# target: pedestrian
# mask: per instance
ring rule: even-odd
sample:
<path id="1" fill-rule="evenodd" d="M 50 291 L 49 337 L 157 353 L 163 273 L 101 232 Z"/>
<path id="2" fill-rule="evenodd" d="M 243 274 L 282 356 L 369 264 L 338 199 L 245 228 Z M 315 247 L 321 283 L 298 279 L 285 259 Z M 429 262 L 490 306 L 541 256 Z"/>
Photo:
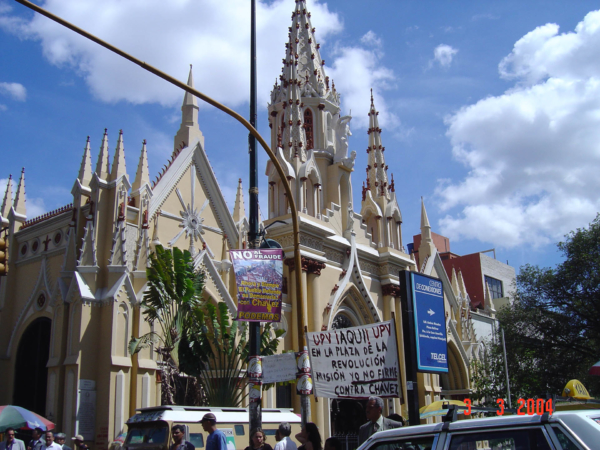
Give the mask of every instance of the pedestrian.
<path id="1" fill-rule="evenodd" d="M 329 437 L 331 438 L 326 439 L 324 446 L 324 450 L 342 450 L 342 444 L 340 440 L 338 438 L 334 437 Z"/>
<path id="2" fill-rule="evenodd" d="M 302 427 L 302 431 L 295 436 L 298 441 L 302 444 L 297 450 L 322 450 L 322 441 L 320 433 L 316 424 L 309 422 Z"/>
<path id="3" fill-rule="evenodd" d="M 217 425 L 216 416 L 212 413 L 208 413 L 203 416 L 201 423 L 204 430 L 209 433 L 209 435 L 206 441 L 206 446 L 205 450 L 227 450 L 227 443 L 225 435 L 223 432 L 217 429 Z"/>
<path id="4" fill-rule="evenodd" d="M 15 438 L 16 434 L 15 429 L 10 427 L 5 430 L 6 437 L 6 441 L 0 442 L 0 450 L 25 450 L 25 445 L 23 441 Z"/>
<path id="5" fill-rule="evenodd" d="M 32 435 L 33 439 L 29 442 L 27 449 L 28 450 L 40 450 L 43 445 L 44 445 L 44 441 L 42 438 L 42 436 L 44 432 L 45 431 L 38 427 L 32 431 Z"/>
<path id="6" fill-rule="evenodd" d="M 185 440 L 185 427 L 179 424 L 175 424 L 172 428 L 171 432 L 173 440 L 173 444 L 171 445 L 170 450 L 195 450 L 195 446 L 190 442 Z"/>
<path id="7" fill-rule="evenodd" d="M 62 447 L 58 444 L 54 442 L 54 435 L 52 431 L 46 431 L 44 437 L 45 441 L 45 445 L 42 446 L 41 450 L 62 450 Z"/>
<path id="8" fill-rule="evenodd" d="M 262 428 L 256 428 L 251 431 L 250 435 L 250 439 L 251 445 L 245 448 L 245 450 L 273 450 L 270 444 L 266 443 L 266 436 Z"/>
<path id="9" fill-rule="evenodd" d="M 84 441 L 85 441 L 84 437 L 81 435 L 77 435 L 71 439 L 74 441 L 74 449 L 77 450 L 88 450 L 88 446 L 86 445 Z"/>
<path id="10" fill-rule="evenodd" d="M 71 448 L 65 445 L 66 436 L 65 433 L 61 433 L 56 433 L 55 436 L 55 442 L 62 447 L 62 450 L 72 450 Z"/>
<path id="11" fill-rule="evenodd" d="M 274 450 L 297 450 L 297 446 L 295 442 L 290 439 L 291 430 L 291 426 L 288 422 L 284 422 L 279 425 L 275 437 L 278 442 L 275 446 Z"/>
<path id="12" fill-rule="evenodd" d="M 382 417 L 383 403 L 383 399 L 372 395 L 368 400 L 365 412 L 368 420 L 368 422 L 361 426 L 359 430 L 359 446 L 363 443 L 374 433 L 381 430 L 387 430 L 401 427 L 402 423 L 398 422 Z"/>

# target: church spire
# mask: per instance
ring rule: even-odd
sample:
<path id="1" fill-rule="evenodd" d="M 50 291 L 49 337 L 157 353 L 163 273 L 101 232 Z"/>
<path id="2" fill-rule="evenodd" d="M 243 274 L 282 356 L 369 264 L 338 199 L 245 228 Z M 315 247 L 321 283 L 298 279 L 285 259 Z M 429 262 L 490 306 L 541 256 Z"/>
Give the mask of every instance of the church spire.
<path id="1" fill-rule="evenodd" d="M 132 186 L 132 192 L 136 192 L 143 186 L 146 184 L 150 185 L 150 178 L 148 166 L 148 162 L 146 144 L 146 140 L 144 140 L 140 156 L 137 170 L 134 182 Z"/>
<path id="2" fill-rule="evenodd" d="M 95 170 L 95 172 L 101 180 L 107 180 L 109 175 L 109 155 L 108 142 L 107 129 L 105 128 L 100 150 Z"/>
<path id="3" fill-rule="evenodd" d="M 127 176 L 126 168 L 125 155 L 125 151 L 123 141 L 123 132 L 124 131 L 120 130 L 117 144 L 114 155 L 111 176 L 112 181 L 116 180 L 124 175 Z"/>
<path id="4" fill-rule="evenodd" d="M 184 97 L 181 109 L 182 113 L 182 119 L 180 127 L 174 139 L 174 152 L 175 152 L 189 146 L 195 139 L 199 139 L 203 146 L 204 140 L 203 135 L 199 128 L 198 119 L 198 103 L 195 96 L 186 91 Z M 190 69 L 188 77 L 187 85 L 193 88 L 194 85 L 192 67 L 190 63 Z"/>
<path id="5" fill-rule="evenodd" d="M 90 141 L 90 137 L 88 136 L 79 172 L 78 178 L 82 186 L 88 186 L 92 178 L 91 158 Z"/>
<path id="6" fill-rule="evenodd" d="M 3 218 L 7 218 L 11 207 L 12 201 L 12 175 L 9 175 L 6 188 L 1 207 L 0 212 L 0 216 Z"/>
<path id="7" fill-rule="evenodd" d="M 25 216 L 27 215 L 26 210 L 25 184 L 24 169 L 23 167 L 14 200 L 13 206 L 16 213 Z"/>
<path id="8" fill-rule="evenodd" d="M 421 222 L 420 226 L 421 230 L 421 242 L 418 250 L 419 254 L 419 263 L 422 265 L 426 258 L 430 257 L 436 253 L 436 249 L 432 237 L 431 228 L 425 207 L 424 202 L 422 197 L 421 199 Z"/>
<path id="9" fill-rule="evenodd" d="M 238 184 L 233 214 L 233 218 L 235 223 L 237 224 L 246 217 L 244 201 L 242 185 L 242 180 L 240 177 Z"/>
<path id="10" fill-rule="evenodd" d="M 298 78 L 297 70 L 298 60 L 295 51 L 289 53 L 289 58 L 286 62 L 287 68 L 286 72 L 287 90 L 287 101 L 285 107 L 286 112 L 285 117 L 285 129 L 283 140 L 284 154 L 290 162 L 306 162 L 306 142 L 305 131 L 303 127 L 303 119 L 301 97 L 300 88 L 301 82 Z M 289 45 L 292 49 L 294 45 L 290 38 Z"/>
<path id="11" fill-rule="evenodd" d="M 302 92 L 304 97 L 317 97 L 326 98 L 339 106 L 339 98 L 333 89 L 329 89 L 329 79 L 326 75 L 324 67 L 325 62 L 321 57 L 319 50 L 320 46 L 316 41 L 315 34 L 316 30 L 311 23 L 311 14 L 307 9 L 305 0 L 296 0 L 295 8 L 292 14 L 292 22 L 288 30 L 289 42 L 285 44 L 286 54 L 280 78 L 282 82 L 280 87 L 276 85 L 272 93 L 272 99 L 276 98 L 278 92 L 284 92 L 287 87 L 285 80 L 288 77 L 286 67 L 292 56 L 298 61 L 297 74 L 298 79 L 302 80 L 303 86 Z M 277 99 L 276 102 L 285 99 Z"/>
<path id="12" fill-rule="evenodd" d="M 373 95 L 371 88 L 371 103 L 369 113 L 369 128 L 367 132 L 369 136 L 369 146 L 367 149 L 368 156 L 367 177 L 367 184 L 372 193 L 374 199 L 383 196 L 389 200 L 390 194 L 388 185 L 387 166 L 385 163 L 384 155 L 385 147 L 382 146 L 381 135 L 382 131 L 378 123 L 378 116 L 379 112 L 375 109 Z"/>

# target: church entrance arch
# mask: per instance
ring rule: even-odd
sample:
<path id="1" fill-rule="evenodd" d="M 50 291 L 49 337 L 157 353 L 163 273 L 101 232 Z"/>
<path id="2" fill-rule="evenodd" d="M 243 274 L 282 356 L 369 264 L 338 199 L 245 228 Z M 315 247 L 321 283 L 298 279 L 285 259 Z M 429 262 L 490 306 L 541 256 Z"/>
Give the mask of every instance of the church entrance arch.
<path id="1" fill-rule="evenodd" d="M 344 448 L 354 448 L 358 447 L 358 430 L 367 420 L 365 410 L 366 404 L 366 400 L 343 399 L 331 399 L 330 419 L 332 426 L 332 436 L 338 437 L 343 443 Z M 350 295 L 341 304 L 332 322 L 332 329 L 343 329 L 361 325 L 361 321 L 360 317 L 356 312 Z"/>
<path id="2" fill-rule="evenodd" d="M 16 355 L 14 388 L 13 393 L 13 404 L 45 416 L 48 371 L 46 366 L 49 358 L 51 335 L 51 320 L 44 317 L 35 320 L 30 324 L 22 335 L 19 343 Z"/>

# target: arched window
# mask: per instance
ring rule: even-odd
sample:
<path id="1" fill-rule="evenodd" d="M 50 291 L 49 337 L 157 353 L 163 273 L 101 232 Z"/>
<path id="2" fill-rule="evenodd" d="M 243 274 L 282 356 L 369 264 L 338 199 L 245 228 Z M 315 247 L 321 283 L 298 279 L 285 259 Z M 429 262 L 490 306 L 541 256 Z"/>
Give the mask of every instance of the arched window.
<path id="1" fill-rule="evenodd" d="M 304 126 L 306 138 L 306 150 L 314 149 L 313 121 L 313 116 L 312 112 L 310 108 L 306 108 L 304 112 Z"/>

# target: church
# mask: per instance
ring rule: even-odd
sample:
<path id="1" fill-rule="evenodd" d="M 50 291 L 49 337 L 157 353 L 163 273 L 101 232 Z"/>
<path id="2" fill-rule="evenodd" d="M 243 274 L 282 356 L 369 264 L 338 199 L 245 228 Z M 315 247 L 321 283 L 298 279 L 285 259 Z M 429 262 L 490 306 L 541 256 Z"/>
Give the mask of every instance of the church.
<path id="1" fill-rule="evenodd" d="M 150 176 L 145 140 L 141 145 L 136 170 L 126 170 L 123 132 L 111 138 L 106 130 L 99 144 L 86 140 L 79 173 L 73 175 L 72 203 L 39 217 L 28 217 L 25 202 L 25 172 L 5 189 L 0 213 L 3 233 L 7 241 L 8 275 L 0 278 L 0 371 L 3 381 L 0 403 L 21 405 L 45 416 L 69 436 L 82 433 L 93 449 L 105 448 L 124 428 L 136 408 L 160 405 L 159 356 L 151 346 L 132 358 L 127 349 L 130 338 L 152 330 L 139 309 L 146 286 L 146 269 L 153 246 L 188 248 L 193 255 L 195 267 L 206 272 L 205 299 L 226 303 L 234 316 L 237 309 L 235 281 L 228 250 L 246 248 L 248 227 L 241 179 L 233 212 L 227 207 L 206 152 L 195 96 L 184 94 L 180 127 L 175 135 L 172 155 L 156 178 Z M 439 277 L 443 284 L 448 342 L 449 374 L 420 373 L 417 379 L 421 407 L 441 398 L 463 398 L 470 393 L 470 362 L 479 355 L 480 342 L 474 330 L 470 301 L 460 271 L 447 274 L 435 244 L 424 203 L 421 207 L 421 238 L 416 259 L 402 239 L 401 199 L 385 159 L 385 148 L 378 121 L 377 98 L 364 99 L 369 117 L 368 135 L 350 138 L 351 116 L 341 116 L 340 95 L 326 73 L 305 0 L 296 0 L 281 75 L 272 90 L 268 107 L 271 145 L 291 187 L 298 210 L 292 212 L 279 175 L 271 161 L 264 167 L 268 190 L 268 217 L 262 218 L 270 239 L 277 241 L 285 252 L 283 304 L 281 350 L 299 350 L 297 316 L 301 304 L 308 331 L 344 328 L 390 320 L 394 316 L 401 331 L 399 271 L 408 270 Z M 349 399 L 311 399 L 311 418 L 326 436 L 355 432 L 364 420 L 363 402 Z M 292 407 L 300 413 L 300 398 L 288 387 L 272 388 L 263 394 L 263 407 Z M 291 214 L 299 217 L 302 267 L 294 267 Z M 400 397 L 386 402 L 384 413 L 407 415 L 405 382 Z M 369 166 L 356 169 L 353 147 L 367 148 Z M 351 181 L 355 169 L 366 176 L 356 204 Z M 294 270 L 302 270 L 303 298 L 296 297 Z M 403 347 L 399 342 L 401 379 L 406 380 Z M 187 85 L 194 86 L 191 70 Z"/>

